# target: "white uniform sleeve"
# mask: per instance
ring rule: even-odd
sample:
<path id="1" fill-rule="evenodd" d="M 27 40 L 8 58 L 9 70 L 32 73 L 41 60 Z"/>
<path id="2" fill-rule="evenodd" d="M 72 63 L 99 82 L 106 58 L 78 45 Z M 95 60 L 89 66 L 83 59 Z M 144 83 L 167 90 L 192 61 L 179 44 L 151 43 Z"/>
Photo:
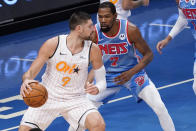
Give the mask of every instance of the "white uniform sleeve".
<path id="1" fill-rule="evenodd" d="M 106 75 L 105 68 L 103 65 L 101 68 L 94 70 L 95 77 L 96 83 L 95 87 L 96 86 L 97 86 L 100 94 L 102 92 L 106 89 Z"/>
<path id="2" fill-rule="evenodd" d="M 188 22 L 186 18 L 181 9 L 178 8 L 179 12 L 179 16 L 174 26 L 170 32 L 169 34 L 172 38 L 172 39 L 182 31 L 188 24 Z"/>

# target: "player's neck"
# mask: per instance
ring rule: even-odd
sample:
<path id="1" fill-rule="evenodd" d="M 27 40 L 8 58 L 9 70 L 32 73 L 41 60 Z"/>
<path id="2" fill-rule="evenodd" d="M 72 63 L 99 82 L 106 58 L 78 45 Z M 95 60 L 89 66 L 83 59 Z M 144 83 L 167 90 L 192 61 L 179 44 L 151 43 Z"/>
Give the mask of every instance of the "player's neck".
<path id="1" fill-rule="evenodd" d="M 106 33 L 108 37 L 109 36 L 111 37 L 114 36 L 118 33 L 119 29 L 119 25 L 120 25 L 118 20 L 116 20 L 113 24 L 112 28 L 110 29 L 111 30 Z"/>
<path id="2" fill-rule="evenodd" d="M 78 38 L 77 34 L 71 33 L 67 36 L 67 48 L 73 53 L 71 54 L 75 54 L 79 52 L 83 49 L 84 44 L 84 40 L 82 40 L 79 36 Z"/>

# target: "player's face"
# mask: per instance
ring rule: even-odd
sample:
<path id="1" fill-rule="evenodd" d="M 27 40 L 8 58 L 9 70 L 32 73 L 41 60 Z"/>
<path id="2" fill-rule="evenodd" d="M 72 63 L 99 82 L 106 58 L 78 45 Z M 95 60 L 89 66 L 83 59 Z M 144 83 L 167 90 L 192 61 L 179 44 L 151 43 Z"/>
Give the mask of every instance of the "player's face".
<path id="1" fill-rule="evenodd" d="M 98 12 L 98 16 L 101 28 L 102 33 L 103 32 L 106 32 L 110 31 L 113 25 L 116 18 L 116 15 L 112 14 L 111 9 L 109 8 L 99 8 Z"/>
<path id="2" fill-rule="evenodd" d="M 92 35 L 94 30 L 94 26 L 92 20 L 88 20 L 87 23 L 82 24 L 81 27 L 81 33 L 80 33 L 82 38 L 85 40 L 90 40 L 91 35 Z"/>

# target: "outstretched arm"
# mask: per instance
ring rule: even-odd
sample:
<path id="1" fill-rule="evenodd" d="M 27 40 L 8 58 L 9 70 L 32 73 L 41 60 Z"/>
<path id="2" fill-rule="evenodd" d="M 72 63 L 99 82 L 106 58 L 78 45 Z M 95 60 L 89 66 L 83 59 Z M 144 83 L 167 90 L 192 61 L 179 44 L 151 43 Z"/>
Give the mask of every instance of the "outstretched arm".
<path id="1" fill-rule="evenodd" d="M 187 20 L 182 11 L 180 8 L 178 8 L 179 12 L 179 16 L 174 26 L 167 37 L 164 39 L 158 42 L 156 47 L 158 52 L 161 54 L 162 54 L 162 48 L 163 48 L 177 35 L 185 28 L 188 24 Z"/>
<path id="2" fill-rule="evenodd" d="M 92 48 L 90 54 L 90 60 L 92 64 L 93 68 L 91 71 L 90 75 L 88 76 L 88 80 L 91 82 L 95 77 L 96 83 L 95 85 L 91 83 L 87 83 L 86 88 L 86 93 L 88 93 L 94 95 L 99 94 L 97 93 L 103 92 L 106 88 L 106 80 L 105 76 L 106 72 L 105 73 L 105 68 L 102 61 L 102 55 L 100 50 L 98 46 L 94 44 L 93 43 Z"/>
<path id="3" fill-rule="evenodd" d="M 57 37 L 53 37 L 55 38 L 50 39 L 44 43 L 40 49 L 37 57 L 33 62 L 30 67 L 28 71 L 24 73 L 23 77 L 22 78 L 23 82 L 20 90 L 20 94 L 23 96 L 25 96 L 24 92 L 27 92 L 28 94 L 27 88 L 31 89 L 29 85 L 29 83 L 34 82 L 35 82 L 34 78 L 35 78 L 42 68 L 46 62 L 49 58 L 54 52 L 56 48 L 58 42 L 58 38 Z"/>
<path id="4" fill-rule="evenodd" d="M 122 3 L 122 5 L 123 9 L 127 10 L 131 10 L 140 6 L 148 6 L 149 5 L 149 1 L 151 0 L 123 0 Z"/>
<path id="5" fill-rule="evenodd" d="M 153 54 L 151 50 L 145 41 L 142 37 L 140 32 L 138 28 L 136 26 L 132 25 L 129 24 L 128 29 L 128 35 L 130 43 L 134 44 L 134 45 L 136 48 L 143 56 L 139 63 L 129 70 L 125 72 L 124 72 L 120 75 L 115 78 L 115 82 L 117 82 L 117 84 L 121 84 L 120 85 L 125 83 L 129 80 L 130 80 L 133 75 L 137 73 L 143 69 L 151 62 L 153 58 Z"/>

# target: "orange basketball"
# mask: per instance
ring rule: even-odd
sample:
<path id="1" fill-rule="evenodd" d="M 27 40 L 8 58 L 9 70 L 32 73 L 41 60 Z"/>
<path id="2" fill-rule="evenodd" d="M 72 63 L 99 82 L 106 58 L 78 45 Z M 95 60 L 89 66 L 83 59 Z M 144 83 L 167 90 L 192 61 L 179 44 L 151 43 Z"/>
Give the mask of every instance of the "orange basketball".
<path id="1" fill-rule="evenodd" d="M 33 90 L 29 91 L 29 94 L 25 93 L 25 96 L 27 97 L 23 97 L 23 99 L 25 103 L 26 104 L 31 107 L 39 107 L 43 105 L 47 101 L 48 97 L 48 93 L 46 89 L 43 85 L 42 85 L 38 83 L 34 82 L 29 84 L 30 85 L 32 89 Z"/>

